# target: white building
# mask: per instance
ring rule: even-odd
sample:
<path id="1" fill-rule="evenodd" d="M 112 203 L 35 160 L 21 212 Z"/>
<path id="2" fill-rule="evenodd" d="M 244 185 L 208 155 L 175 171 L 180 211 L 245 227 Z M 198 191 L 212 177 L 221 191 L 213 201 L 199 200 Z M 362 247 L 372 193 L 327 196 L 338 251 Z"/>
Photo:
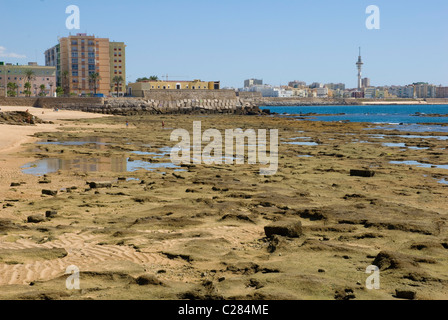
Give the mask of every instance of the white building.
<path id="1" fill-rule="evenodd" d="M 328 94 L 329 92 L 328 88 L 317 88 L 317 97 L 320 98 L 328 98 Z"/>

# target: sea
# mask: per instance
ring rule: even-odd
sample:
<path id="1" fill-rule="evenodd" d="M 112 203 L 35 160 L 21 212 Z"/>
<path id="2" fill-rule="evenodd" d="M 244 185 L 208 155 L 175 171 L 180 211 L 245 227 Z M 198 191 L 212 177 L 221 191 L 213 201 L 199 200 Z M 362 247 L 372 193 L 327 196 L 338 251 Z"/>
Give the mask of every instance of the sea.
<path id="1" fill-rule="evenodd" d="M 388 124 L 397 125 L 404 124 L 411 125 L 428 123 L 435 124 L 448 124 L 448 117 L 415 116 L 417 114 L 426 115 L 433 114 L 444 115 L 448 114 L 448 105 L 359 105 L 357 106 L 289 106 L 285 107 L 273 106 L 264 106 L 259 108 L 264 109 L 268 109 L 272 112 L 287 116 L 303 117 L 301 115 L 312 113 L 317 114 L 305 118 L 306 120 L 317 121 L 328 121 L 333 122 L 338 121 L 365 122 L 377 124 Z M 448 128 L 445 129 L 448 133 Z"/>

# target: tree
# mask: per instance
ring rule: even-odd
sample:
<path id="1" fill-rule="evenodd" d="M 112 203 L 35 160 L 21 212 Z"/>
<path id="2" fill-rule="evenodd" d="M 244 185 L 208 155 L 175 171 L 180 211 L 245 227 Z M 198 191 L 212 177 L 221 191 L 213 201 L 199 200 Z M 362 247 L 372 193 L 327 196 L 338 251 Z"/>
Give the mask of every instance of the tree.
<path id="1" fill-rule="evenodd" d="M 157 81 L 159 80 L 158 76 L 150 76 L 149 78 L 145 77 L 136 79 L 136 82 L 153 81 Z"/>
<path id="2" fill-rule="evenodd" d="M 30 97 L 32 93 L 31 90 L 32 87 L 30 82 L 26 82 L 24 86 L 24 87 L 26 90 L 25 89 L 24 94 L 28 97 Z"/>
<path id="3" fill-rule="evenodd" d="M 17 93 L 16 91 L 18 87 L 16 83 L 10 82 L 7 85 L 7 90 L 8 88 L 7 95 L 9 97 L 14 97 L 18 94 Z"/>
<path id="4" fill-rule="evenodd" d="M 43 84 L 39 86 L 40 90 L 39 96 L 45 96 L 47 95 L 46 90 L 46 86 Z"/>
<path id="5" fill-rule="evenodd" d="M 98 81 L 102 80 L 99 74 L 100 73 L 91 73 L 89 76 L 89 82 L 93 88 L 95 96 L 97 93 L 98 85 Z"/>
<path id="6" fill-rule="evenodd" d="M 31 95 L 31 90 L 30 90 L 32 86 L 32 82 L 35 78 L 35 72 L 33 70 L 29 69 L 28 69 L 24 71 L 26 83 L 29 83 L 29 88 L 24 87 L 27 89 L 28 93 L 29 98 Z M 26 92 L 25 94 L 27 94 Z"/>
<path id="7" fill-rule="evenodd" d="M 63 71 L 62 74 L 62 85 L 63 91 L 65 95 L 69 95 L 70 93 L 69 75 L 69 71 Z"/>
<path id="8" fill-rule="evenodd" d="M 64 94 L 64 92 L 63 88 L 59 87 L 56 88 L 56 93 L 58 97 Z"/>
<path id="9" fill-rule="evenodd" d="M 117 94 L 117 98 L 119 94 L 119 88 L 120 84 L 122 84 L 124 80 L 122 76 L 116 76 L 113 78 L 113 82 L 116 89 Z"/>

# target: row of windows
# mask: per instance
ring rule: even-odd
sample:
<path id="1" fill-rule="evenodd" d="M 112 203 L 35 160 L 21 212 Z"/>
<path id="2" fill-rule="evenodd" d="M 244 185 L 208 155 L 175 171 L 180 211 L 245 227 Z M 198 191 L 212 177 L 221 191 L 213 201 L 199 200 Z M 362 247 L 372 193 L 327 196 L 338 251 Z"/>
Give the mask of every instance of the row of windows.
<path id="1" fill-rule="evenodd" d="M 88 61 L 89 64 L 95 64 L 96 62 L 94 58 L 89 58 Z M 76 58 L 72 58 L 72 64 L 78 64 L 79 62 L 80 61 Z M 85 59 L 81 59 L 81 63 L 84 63 L 85 61 Z"/>
<path id="2" fill-rule="evenodd" d="M 164 86 L 161 87 L 161 86 L 157 86 L 157 90 L 158 89 L 170 89 L 171 87 L 169 84 L 168 87 Z M 196 88 L 196 86 L 192 86 L 192 89 L 195 90 Z M 186 85 L 186 89 L 189 89 L 189 85 Z M 198 86 L 197 89 L 201 89 L 201 86 Z M 207 89 L 206 85 L 205 87 L 204 85 L 203 89 Z M 153 89 L 155 89 L 155 86 L 150 87 Z M 175 87 L 178 88 L 178 86 Z"/>
<path id="3" fill-rule="evenodd" d="M 24 73 L 22 71 L 12 70 L 12 73 L 11 70 L 7 70 L 9 71 L 6 73 L 11 74 L 20 74 Z M 39 71 L 39 74 L 45 74 L 49 75 L 50 73 L 50 71 Z M 1 70 L 0 69 L 0 74 L 4 73 Z"/>
<path id="4" fill-rule="evenodd" d="M 77 77 L 79 76 L 79 72 L 77 71 L 73 71 L 72 74 L 73 77 Z M 88 72 L 89 76 L 94 73 L 96 72 L 92 70 L 91 70 Z M 84 77 L 84 72 L 83 75 Z"/>
<path id="5" fill-rule="evenodd" d="M 76 40 L 72 40 L 71 44 L 74 45 L 78 45 L 78 41 Z M 91 40 L 89 40 L 88 43 L 88 45 L 93 45 L 91 46 L 95 45 L 95 42 Z M 81 44 L 85 44 L 85 40 L 81 40 Z M 99 44 L 98 41 L 97 44 Z"/>
<path id="6" fill-rule="evenodd" d="M 24 79 L 20 78 L 19 79 L 16 77 L 15 76 L 14 81 L 20 80 L 18 81 L 22 81 Z M 47 78 L 42 78 L 42 81 L 48 81 L 51 79 Z M 12 80 L 12 78 L 10 77 L 8 77 L 7 80 Z M 1 80 L 4 78 L 0 77 L 0 81 Z"/>
<path id="7" fill-rule="evenodd" d="M 72 55 L 71 53 L 72 58 L 78 58 L 79 56 L 78 52 L 72 52 Z M 89 58 L 95 58 L 95 53 L 93 52 L 89 52 L 88 55 Z M 84 57 L 85 57 L 85 53 L 83 52 L 81 52 L 81 56 Z M 99 55 L 100 54 L 96 54 L 97 58 Z"/>
<path id="8" fill-rule="evenodd" d="M 118 47 L 118 51 L 121 51 L 123 49 L 119 48 Z M 114 51 L 117 51 L 117 48 L 114 48 Z"/>

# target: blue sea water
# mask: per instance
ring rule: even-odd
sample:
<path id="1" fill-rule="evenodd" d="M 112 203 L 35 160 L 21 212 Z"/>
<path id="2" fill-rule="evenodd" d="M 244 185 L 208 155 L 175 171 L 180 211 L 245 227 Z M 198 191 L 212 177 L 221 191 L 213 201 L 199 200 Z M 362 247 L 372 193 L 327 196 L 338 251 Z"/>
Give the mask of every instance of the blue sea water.
<path id="1" fill-rule="evenodd" d="M 312 121 L 340 121 L 365 122 L 383 124 L 398 124 L 402 123 L 407 124 L 432 123 L 448 123 L 448 117 L 430 117 L 412 116 L 417 113 L 426 114 L 448 114 L 448 105 L 380 105 L 365 105 L 361 106 L 307 106 L 275 107 L 271 106 L 259 107 L 262 109 L 269 109 L 271 112 L 275 112 L 280 114 L 297 115 L 310 113 L 321 114 L 330 114 L 327 116 L 310 116 L 308 119 Z"/>

